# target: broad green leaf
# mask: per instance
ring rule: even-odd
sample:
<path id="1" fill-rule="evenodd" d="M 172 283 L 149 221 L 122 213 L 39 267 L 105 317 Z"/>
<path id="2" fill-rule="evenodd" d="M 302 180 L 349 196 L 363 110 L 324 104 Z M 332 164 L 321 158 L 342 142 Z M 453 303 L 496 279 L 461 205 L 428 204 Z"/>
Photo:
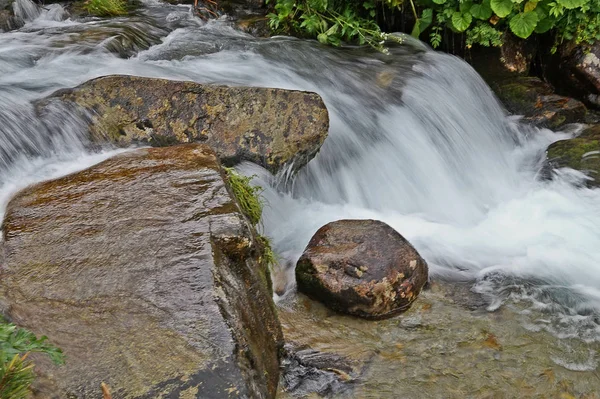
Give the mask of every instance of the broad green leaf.
<path id="1" fill-rule="evenodd" d="M 469 12 L 469 11 L 473 4 L 472 1 L 468 0 L 463 0 L 465 1 L 460 2 L 459 8 L 460 12 L 464 13 Z"/>
<path id="2" fill-rule="evenodd" d="M 538 15 L 534 12 L 525 12 L 514 15 L 510 20 L 509 25 L 512 32 L 517 36 L 524 39 L 528 38 L 532 34 L 536 27 L 538 22 Z"/>
<path id="3" fill-rule="evenodd" d="M 412 30 L 411 35 L 412 36 L 416 38 L 419 38 L 421 31 L 420 25 L 421 21 L 420 19 L 417 19 Z"/>
<path id="4" fill-rule="evenodd" d="M 420 19 L 425 23 L 428 25 L 432 23 L 433 19 L 433 10 L 430 8 L 426 9 L 423 10 L 423 11 Z"/>
<path id="5" fill-rule="evenodd" d="M 434 0 L 432 1 L 436 4 L 445 4 L 446 2 L 446 0 Z"/>
<path id="6" fill-rule="evenodd" d="M 318 41 L 323 44 L 327 44 L 328 42 L 327 34 L 323 33 L 322 33 L 317 36 Z"/>
<path id="7" fill-rule="evenodd" d="M 541 34 L 546 32 L 553 28 L 554 26 L 555 21 L 553 19 L 549 18 L 544 18 L 539 21 L 536 26 L 535 31 L 536 33 Z"/>
<path id="8" fill-rule="evenodd" d="M 452 25 L 458 32 L 462 32 L 466 30 L 470 25 L 472 21 L 472 17 L 470 13 L 462 13 L 457 11 L 453 13 L 452 18 Z"/>
<path id="9" fill-rule="evenodd" d="M 567 9 L 572 9 L 580 7 L 587 3 L 590 0 L 557 0 L 557 3 L 561 5 Z"/>
<path id="10" fill-rule="evenodd" d="M 489 19 L 492 15 L 493 12 L 490 6 L 490 2 L 489 1 L 485 1 L 481 4 L 475 4 L 471 7 L 470 12 L 472 16 L 478 19 L 485 20 Z"/>
<path id="11" fill-rule="evenodd" d="M 535 10 L 537 7 L 538 1 L 536 0 L 529 0 L 526 4 L 525 2 L 524 10 L 525 12 L 529 12 Z"/>
<path id="12" fill-rule="evenodd" d="M 490 4 L 491 8 L 496 15 L 501 18 L 508 16 L 511 12 L 513 8 L 513 4 L 511 0 L 491 0 Z"/>

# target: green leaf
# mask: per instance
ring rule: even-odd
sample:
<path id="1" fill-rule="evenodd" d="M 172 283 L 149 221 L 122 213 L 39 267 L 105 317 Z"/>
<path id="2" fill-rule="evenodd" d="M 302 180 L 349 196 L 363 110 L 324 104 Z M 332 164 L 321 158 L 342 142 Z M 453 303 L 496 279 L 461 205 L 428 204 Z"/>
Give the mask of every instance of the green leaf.
<path id="1" fill-rule="evenodd" d="M 458 11 L 457 11 L 453 13 L 452 18 L 452 25 L 458 32 L 462 32 L 466 30 L 470 25 L 472 21 L 472 15 L 469 13 L 462 13 Z"/>
<path id="2" fill-rule="evenodd" d="M 319 42 L 323 44 L 327 44 L 328 42 L 327 34 L 326 33 L 322 33 L 318 35 L 317 34 L 317 38 Z"/>
<path id="3" fill-rule="evenodd" d="M 491 0 L 490 4 L 491 8 L 496 15 L 501 18 L 508 16 L 511 12 L 513 8 L 513 4 L 511 0 Z"/>
<path id="4" fill-rule="evenodd" d="M 536 0 L 531 0 L 526 3 L 525 2 L 524 11 L 527 12 L 532 11 L 536 9 L 537 7 L 538 1 Z"/>
<path id="5" fill-rule="evenodd" d="M 431 0 L 436 4 L 437 4 L 441 5 L 446 3 L 446 0 Z"/>
<path id="6" fill-rule="evenodd" d="M 534 12 L 525 12 L 514 15 L 510 20 L 509 25 L 512 32 L 517 36 L 524 39 L 528 38 L 532 34 L 536 27 L 538 22 L 538 15 Z"/>
<path id="7" fill-rule="evenodd" d="M 421 20 L 419 19 L 417 19 L 415 23 L 411 32 L 411 36 L 412 36 L 418 39 L 421 33 L 421 27 L 420 29 Z"/>
<path id="8" fill-rule="evenodd" d="M 465 13 L 469 11 L 473 4 L 472 1 L 468 0 L 463 0 L 465 1 L 460 2 L 459 9 L 462 13 Z"/>
<path id="9" fill-rule="evenodd" d="M 544 18 L 539 21 L 536 26 L 535 31 L 536 33 L 541 34 L 546 32 L 553 28 L 555 23 L 555 20 L 548 18 Z"/>
<path id="10" fill-rule="evenodd" d="M 567 9 L 571 9 L 578 8 L 582 6 L 588 2 L 590 0 L 557 0 L 557 3 L 561 5 Z"/>
<path id="11" fill-rule="evenodd" d="M 421 16 L 421 20 L 428 25 L 429 25 L 432 23 L 433 19 L 433 10 L 430 8 L 426 9 L 424 9 Z"/>
<path id="12" fill-rule="evenodd" d="M 492 15 L 493 12 L 490 5 L 490 1 L 486 0 L 480 4 L 474 4 L 470 9 L 471 15 L 476 18 L 478 19 L 485 20 L 489 19 Z"/>

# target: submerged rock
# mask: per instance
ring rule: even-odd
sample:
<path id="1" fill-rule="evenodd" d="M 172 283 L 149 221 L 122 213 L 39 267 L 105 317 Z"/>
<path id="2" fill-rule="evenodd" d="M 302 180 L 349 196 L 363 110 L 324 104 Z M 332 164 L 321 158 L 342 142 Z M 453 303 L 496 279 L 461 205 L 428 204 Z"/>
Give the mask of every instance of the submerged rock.
<path id="1" fill-rule="evenodd" d="M 140 149 L 117 156 L 82 172 L 33 186 L 21 192 L 9 203 L 3 225 L 4 257 L 0 271 L 0 303 L 3 314 L 15 323 L 49 339 L 64 350 L 67 360 L 65 367 L 57 367 L 43 357 L 35 358 L 38 378 L 34 384 L 35 398 L 101 398 L 100 383 L 106 382 L 115 398 L 274 398 L 277 387 L 282 336 L 272 298 L 267 267 L 262 258 L 262 248 L 226 186 L 216 155 L 205 145 L 191 144 L 157 149 Z"/>
<path id="2" fill-rule="evenodd" d="M 281 389 L 296 397 L 306 397 L 314 393 L 329 397 L 338 397 L 351 389 L 353 381 L 359 378 L 361 370 L 357 367 L 357 363 L 349 359 L 334 353 L 323 352 L 286 342 L 285 349 L 286 354 L 282 363 Z"/>
<path id="3" fill-rule="evenodd" d="M 202 142 L 211 146 L 225 164 L 230 165 L 245 160 L 259 164 L 274 172 L 289 164 L 296 168 L 303 166 L 317 153 L 326 137 L 328 129 L 328 112 L 320 96 L 314 93 L 278 89 L 245 87 L 231 87 L 128 76 L 108 76 L 89 81 L 73 89 L 62 90 L 38 104 L 38 111 L 43 114 L 48 104 L 58 101 L 76 104 L 89 115 L 91 136 L 96 143 L 113 142 L 125 147 L 133 143 L 166 146 L 179 143 Z"/>
<path id="4" fill-rule="evenodd" d="M 408 309 L 428 280 L 428 268 L 426 263 L 407 240 L 385 223 L 373 220 L 340 220 L 321 227 L 311 239 L 296 266 L 296 280 L 300 291 L 322 302 L 327 306 L 337 311 L 367 318 L 385 318 Z"/>
<path id="5" fill-rule="evenodd" d="M 547 160 L 544 169 L 546 177 L 551 177 L 550 170 L 566 167 L 580 171 L 587 175 L 590 179 L 585 182 L 590 187 L 600 187 L 600 125 L 596 125 L 583 131 L 582 134 L 575 138 L 557 141 L 549 146 L 547 150 Z"/>

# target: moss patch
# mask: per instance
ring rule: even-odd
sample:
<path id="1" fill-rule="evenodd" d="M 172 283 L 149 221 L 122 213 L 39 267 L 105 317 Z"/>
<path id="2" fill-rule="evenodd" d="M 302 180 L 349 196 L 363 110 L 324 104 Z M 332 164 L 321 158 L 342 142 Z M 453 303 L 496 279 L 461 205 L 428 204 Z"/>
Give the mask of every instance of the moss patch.
<path id="1" fill-rule="evenodd" d="M 228 178 L 228 183 L 242 211 L 248 218 L 253 225 L 257 225 L 262 215 L 263 205 L 260 196 L 262 188 L 258 186 L 252 186 L 250 183 L 254 176 L 245 176 L 238 174 L 233 168 L 225 168 Z"/>

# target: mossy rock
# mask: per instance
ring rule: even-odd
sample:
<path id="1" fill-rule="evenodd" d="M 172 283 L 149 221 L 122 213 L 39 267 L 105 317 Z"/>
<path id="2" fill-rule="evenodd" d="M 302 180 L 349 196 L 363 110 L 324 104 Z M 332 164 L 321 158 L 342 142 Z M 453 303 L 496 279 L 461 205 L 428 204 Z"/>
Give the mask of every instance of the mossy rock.
<path id="1" fill-rule="evenodd" d="M 4 255 L 0 272 L 0 311 L 11 321 L 49 339 L 63 350 L 67 360 L 65 366 L 58 367 L 44 357 L 35 357 L 37 379 L 34 385 L 34 398 L 101 398 L 100 383 L 108 384 L 114 398 L 274 398 L 279 376 L 279 355 L 283 345 L 281 331 L 273 302 L 267 265 L 263 260 L 264 247 L 232 196 L 215 154 L 207 145 L 189 144 L 163 148 L 140 149 L 122 154 L 81 172 L 24 189 L 9 203 L 3 225 Z"/>
<path id="2" fill-rule="evenodd" d="M 547 152 L 547 169 L 553 169 L 566 167 L 581 171 L 591 178 L 586 184 L 590 187 L 600 187 L 600 124 L 587 129 L 578 137 L 571 139 L 557 141 L 549 146 Z"/>
<path id="3" fill-rule="evenodd" d="M 90 133 L 92 140 L 97 143 L 115 143 L 121 146 L 136 144 L 163 146 L 179 143 L 202 142 L 212 147 L 225 165 L 230 166 L 242 161 L 250 161 L 263 166 L 275 173 L 289 164 L 296 169 L 306 164 L 319 150 L 327 135 L 329 123 L 327 110 L 320 96 L 314 93 L 279 89 L 248 87 L 231 87 L 128 76 L 109 76 L 89 81 L 73 89 L 59 91 L 37 105 L 40 114 L 51 113 L 53 108 L 48 104 L 74 104 L 79 111 L 89 119 Z"/>
<path id="4" fill-rule="evenodd" d="M 586 116 L 587 110 L 583 103 L 575 99 L 554 94 L 553 88 L 536 77 L 517 77 L 492 83 L 492 87 L 509 112 L 524 116 L 524 121 L 537 126 L 556 129 L 567 123 L 582 122 Z"/>

